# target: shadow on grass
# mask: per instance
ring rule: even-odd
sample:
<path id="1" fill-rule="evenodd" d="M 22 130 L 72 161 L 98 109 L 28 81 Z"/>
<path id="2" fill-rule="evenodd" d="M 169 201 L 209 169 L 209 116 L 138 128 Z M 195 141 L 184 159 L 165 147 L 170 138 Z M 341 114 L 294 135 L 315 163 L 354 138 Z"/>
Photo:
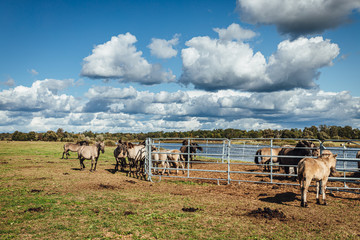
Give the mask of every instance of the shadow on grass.
<path id="1" fill-rule="evenodd" d="M 281 193 L 277 194 L 273 197 L 260 198 L 259 200 L 262 201 L 272 203 L 283 204 L 287 202 L 292 202 L 296 200 L 297 200 L 297 194 L 292 192 L 284 192 L 286 193 Z"/>

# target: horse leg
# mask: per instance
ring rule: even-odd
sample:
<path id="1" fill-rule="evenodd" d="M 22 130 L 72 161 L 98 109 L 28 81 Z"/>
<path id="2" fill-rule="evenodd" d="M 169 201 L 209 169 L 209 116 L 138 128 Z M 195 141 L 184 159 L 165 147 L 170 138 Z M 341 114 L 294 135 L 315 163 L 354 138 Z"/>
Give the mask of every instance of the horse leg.
<path id="1" fill-rule="evenodd" d="M 327 179 L 323 179 L 321 182 L 322 195 L 323 201 L 323 205 L 327 205 L 326 200 L 326 189 Z"/>
<path id="2" fill-rule="evenodd" d="M 289 174 L 289 170 L 290 170 L 288 166 L 285 166 L 284 169 L 286 174 Z"/>
<path id="3" fill-rule="evenodd" d="M 303 186 L 303 198 L 302 207 L 306 207 L 308 206 L 307 201 L 307 197 L 308 189 L 310 185 L 312 179 L 310 178 L 305 178 L 304 181 L 305 179 L 305 184 Z"/>
<path id="4" fill-rule="evenodd" d="M 178 163 L 178 167 L 181 168 L 182 168 L 182 173 L 185 174 L 185 172 L 184 168 L 185 170 L 184 165 L 180 160 Z"/>
<path id="5" fill-rule="evenodd" d="M 84 158 L 80 158 L 82 157 L 78 158 L 80 159 L 80 170 L 83 170 L 85 167 L 84 162 L 83 164 Z"/>
<path id="6" fill-rule="evenodd" d="M 316 181 L 316 203 L 320 205 L 321 204 L 319 199 L 320 189 L 320 181 Z"/>
<path id="7" fill-rule="evenodd" d="M 95 158 L 95 163 L 93 171 L 95 172 L 96 170 L 97 165 L 98 157 Z"/>
<path id="8" fill-rule="evenodd" d="M 298 182 L 300 182 L 301 199 L 301 207 L 305 207 L 304 192 L 305 188 L 304 187 L 304 179 L 302 179 Z"/>
<path id="9" fill-rule="evenodd" d="M 167 173 L 168 177 L 170 175 L 170 171 L 169 167 L 170 169 L 170 165 L 167 159 L 165 162 L 165 166 L 167 169 Z"/>
<path id="10" fill-rule="evenodd" d="M 116 162 L 115 169 L 114 167 L 114 172 L 117 172 L 119 167 L 119 159 L 117 158 L 115 158 Z"/>
<path id="11" fill-rule="evenodd" d="M 125 158 L 121 158 L 121 163 L 120 161 L 121 167 L 121 172 L 124 172 L 125 171 L 126 159 Z"/>
<path id="12" fill-rule="evenodd" d="M 90 172 L 94 171 L 93 170 L 94 163 L 94 159 L 92 156 L 91 161 L 91 165 Z"/>

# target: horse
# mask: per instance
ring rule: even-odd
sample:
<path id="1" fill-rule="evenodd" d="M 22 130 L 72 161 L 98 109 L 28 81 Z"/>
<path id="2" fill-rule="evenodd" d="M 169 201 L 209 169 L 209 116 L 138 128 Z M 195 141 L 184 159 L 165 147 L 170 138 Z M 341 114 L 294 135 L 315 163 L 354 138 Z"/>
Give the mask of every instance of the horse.
<path id="1" fill-rule="evenodd" d="M 145 155 L 146 151 L 144 143 L 137 145 L 133 144 L 129 142 L 122 143 L 125 147 L 125 155 L 127 156 L 129 163 L 129 169 L 128 176 L 131 176 L 131 174 L 136 175 L 138 178 L 138 174 L 142 172 L 144 175 L 144 167 Z M 135 171 L 133 171 L 133 168 L 135 168 Z"/>
<path id="2" fill-rule="evenodd" d="M 312 180 L 316 181 L 317 188 L 316 193 L 316 203 L 320 204 L 319 196 L 320 192 L 320 183 L 321 181 L 321 186 L 323 202 L 323 205 L 326 205 L 326 186 L 328 179 L 329 175 L 336 172 L 336 160 L 337 154 L 333 155 L 334 154 L 323 154 L 317 158 L 303 158 L 298 164 L 298 179 L 300 184 L 301 196 L 301 207 L 307 207 L 307 192 Z"/>
<path id="3" fill-rule="evenodd" d="M 85 167 L 84 163 L 82 162 L 86 159 L 91 160 L 91 166 L 90 171 L 96 171 L 97 162 L 100 155 L 100 150 L 103 154 L 105 151 L 105 146 L 104 142 L 96 142 L 95 145 L 87 146 L 83 146 L 79 149 L 78 153 L 78 157 L 80 161 L 80 167 L 82 171 Z"/>
<path id="4" fill-rule="evenodd" d="M 64 159 L 64 154 L 66 155 L 66 159 L 68 159 L 69 154 L 70 156 L 69 151 L 76 152 L 78 152 L 81 147 L 81 146 L 85 145 L 87 146 L 90 144 L 86 141 L 80 141 L 75 144 L 73 143 L 68 143 L 64 144 L 63 148 L 64 148 L 63 154 L 62 155 L 62 159 Z"/>
<path id="5" fill-rule="evenodd" d="M 282 165 L 294 165 L 294 172 L 296 173 L 297 171 L 296 166 L 299 162 L 300 160 L 306 156 L 312 156 L 313 154 L 313 150 L 315 146 L 312 142 L 305 140 L 301 140 L 296 144 L 295 148 L 282 148 L 278 155 L 278 161 L 280 166 L 281 166 L 283 167 L 286 174 L 289 174 L 289 166 L 282 166 Z"/>
<path id="6" fill-rule="evenodd" d="M 188 140 L 184 140 L 182 143 L 183 146 L 180 149 L 181 153 L 183 153 L 182 155 L 185 162 L 185 165 L 187 168 L 189 161 L 190 163 L 190 167 L 192 168 L 192 163 L 193 161 L 196 157 L 195 152 L 196 154 L 197 149 L 201 151 L 203 151 L 203 148 L 201 147 L 196 143 L 192 142 L 191 141 L 190 145 Z M 190 157 L 190 161 L 189 160 L 189 155 Z"/>
<path id="7" fill-rule="evenodd" d="M 120 139 L 117 144 L 117 146 L 114 150 L 114 155 L 116 162 L 115 168 L 114 170 L 115 172 L 119 170 L 119 166 L 121 167 L 120 171 L 123 172 L 126 165 L 126 146 L 122 144 L 122 142 Z"/>
<path id="8" fill-rule="evenodd" d="M 356 158 L 360 158 L 360 151 L 358 151 L 356 155 Z M 360 161 L 358 161 L 358 169 L 360 172 Z"/>
<path id="9" fill-rule="evenodd" d="M 173 150 L 169 150 L 167 156 L 167 158 L 172 165 L 176 168 L 176 172 L 178 175 L 178 168 L 181 167 L 182 169 L 183 174 L 185 173 L 184 168 L 183 159 L 180 150 L 175 149 Z"/>
<path id="10" fill-rule="evenodd" d="M 263 171 L 270 171 L 270 167 L 269 165 L 272 159 L 273 164 L 274 163 L 278 162 L 278 158 L 277 156 L 282 149 L 285 148 L 294 148 L 294 146 L 289 145 L 285 145 L 278 148 L 271 148 L 267 147 L 259 149 L 256 151 L 254 161 L 256 164 L 260 164 L 263 165 Z M 259 163 L 259 159 L 261 159 L 260 161 Z"/>
<path id="11" fill-rule="evenodd" d="M 152 151 L 153 153 L 151 155 L 152 162 L 154 166 L 163 168 L 161 172 L 162 175 L 167 171 L 168 176 L 170 172 L 169 167 L 168 156 L 168 152 L 170 152 L 171 151 L 166 149 L 162 149 L 159 151 L 156 147 L 152 147 Z M 157 172 L 159 172 L 158 169 Z"/>

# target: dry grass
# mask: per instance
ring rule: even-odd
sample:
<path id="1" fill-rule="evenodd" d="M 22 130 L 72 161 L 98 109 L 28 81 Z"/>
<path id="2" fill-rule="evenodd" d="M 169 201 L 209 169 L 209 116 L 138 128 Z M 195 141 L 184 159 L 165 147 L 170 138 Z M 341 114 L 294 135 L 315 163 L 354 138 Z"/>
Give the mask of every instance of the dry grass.
<path id="1" fill-rule="evenodd" d="M 360 195 L 338 192 L 328 195 L 328 206 L 315 205 L 315 194 L 313 190 L 309 193 L 309 208 L 300 208 L 300 192 L 296 187 L 245 183 L 219 186 L 211 183 L 201 181 L 185 182 L 178 180 L 166 180 L 159 183 L 153 183 L 127 177 L 124 173 L 113 173 L 114 161 L 112 154 L 114 147 L 106 148 L 105 154 L 101 155 L 96 173 L 89 172 L 89 161 L 85 162 L 87 170 L 79 171 L 79 163 L 72 153 L 70 160 L 60 159 L 62 143 L 24 142 L 0 142 L 0 155 L 1 193 L 0 202 L 1 214 L 0 233 L 1 239 L 216 239 L 360 239 Z"/>

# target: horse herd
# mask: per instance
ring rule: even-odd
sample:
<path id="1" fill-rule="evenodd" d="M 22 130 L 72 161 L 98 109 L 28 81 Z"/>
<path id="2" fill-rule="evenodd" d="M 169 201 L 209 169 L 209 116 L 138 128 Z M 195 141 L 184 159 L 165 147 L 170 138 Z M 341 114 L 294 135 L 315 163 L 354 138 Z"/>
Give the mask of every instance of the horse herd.
<path id="1" fill-rule="evenodd" d="M 328 150 L 323 150 L 320 156 L 320 151 L 312 142 L 305 140 L 299 140 L 295 146 L 291 145 L 285 145 L 278 148 L 264 148 L 260 149 L 256 152 L 254 162 L 264 167 L 264 171 L 269 170 L 271 161 L 273 163 L 278 162 L 279 166 L 288 174 L 290 165 L 292 165 L 297 173 L 301 191 L 301 207 L 307 207 L 307 194 L 311 181 L 315 179 L 317 188 L 316 195 L 316 201 L 320 205 L 319 195 L 322 188 L 322 194 L 323 204 L 326 205 L 326 198 L 325 191 L 328 177 L 335 172 L 337 154 L 333 154 Z M 160 169 L 162 174 L 170 174 L 170 167 L 176 169 L 176 174 L 181 167 L 184 174 L 185 167 L 191 167 L 195 157 L 196 150 L 204 150 L 197 143 L 184 140 L 179 150 L 158 149 L 151 145 L 151 154 L 152 164 Z M 145 173 L 144 168 L 144 164 L 147 152 L 145 142 L 139 144 L 135 144 L 119 140 L 114 151 L 114 155 L 116 162 L 114 171 L 123 171 L 126 166 L 126 159 L 128 159 L 129 170 L 128 176 L 144 177 Z M 78 153 L 78 158 L 80 162 L 80 169 L 84 170 L 85 166 L 83 162 L 86 159 L 91 160 L 91 166 L 90 171 L 96 171 L 96 167 L 100 152 L 104 153 L 105 147 L 104 142 L 97 142 L 91 146 L 85 141 L 74 143 L 65 143 L 62 158 L 68 157 L 70 151 Z M 360 150 L 355 157 L 360 158 Z M 360 169 L 360 160 L 358 163 Z"/>

